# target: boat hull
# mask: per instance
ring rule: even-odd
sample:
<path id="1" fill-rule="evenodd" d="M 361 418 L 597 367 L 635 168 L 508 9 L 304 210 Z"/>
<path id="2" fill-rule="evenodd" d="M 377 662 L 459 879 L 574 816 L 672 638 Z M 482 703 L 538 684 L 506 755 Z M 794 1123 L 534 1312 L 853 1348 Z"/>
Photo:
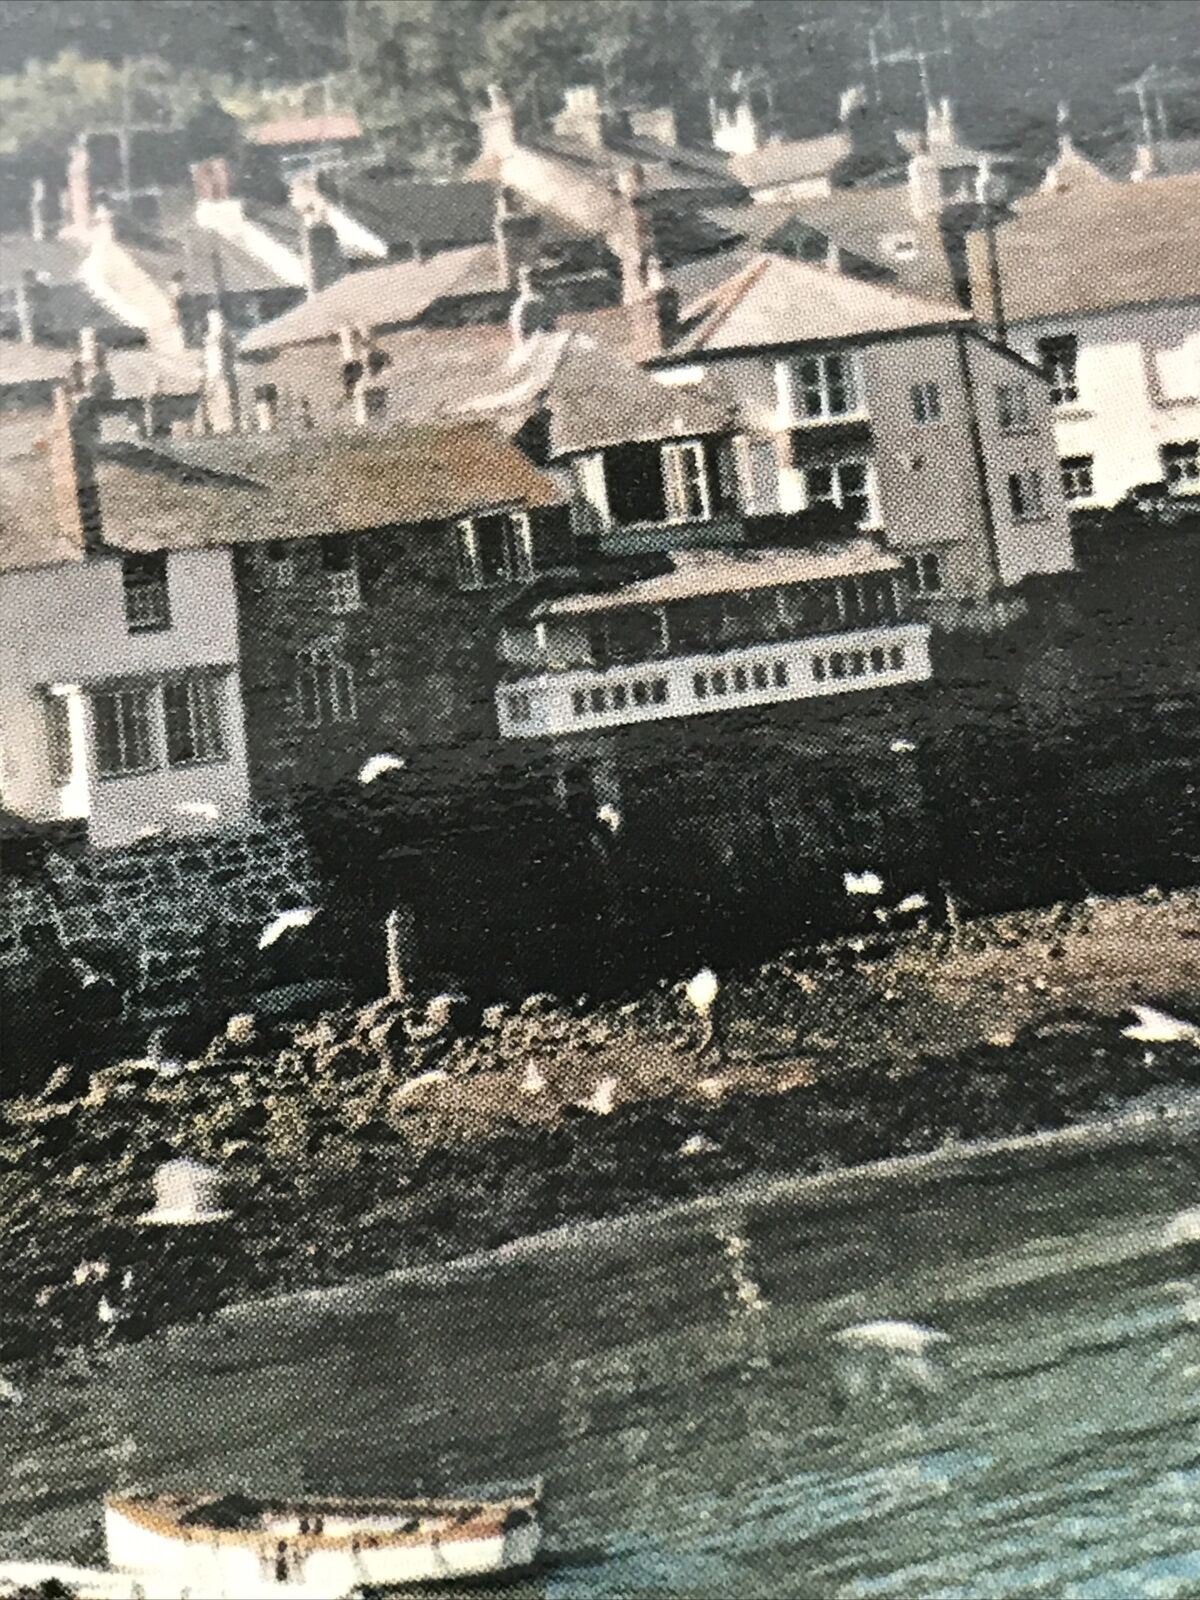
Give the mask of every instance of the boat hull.
<path id="1" fill-rule="evenodd" d="M 535 1564 L 543 1533 L 535 1513 L 512 1525 L 495 1525 L 476 1534 L 391 1541 L 385 1537 L 359 1540 L 277 1539 L 270 1535 L 232 1540 L 215 1529 L 189 1528 L 186 1537 L 160 1530 L 111 1506 L 106 1508 L 106 1534 L 110 1566 L 137 1579 L 148 1600 L 258 1600 L 269 1595 L 284 1600 L 338 1600 L 372 1590 L 389 1590 L 434 1583 L 452 1583 L 521 1572 Z"/>

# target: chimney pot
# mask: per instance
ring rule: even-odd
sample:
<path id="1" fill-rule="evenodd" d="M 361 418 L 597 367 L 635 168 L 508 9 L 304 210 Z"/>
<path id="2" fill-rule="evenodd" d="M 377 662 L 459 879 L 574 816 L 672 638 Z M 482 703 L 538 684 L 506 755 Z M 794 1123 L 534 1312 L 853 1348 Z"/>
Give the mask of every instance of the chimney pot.
<path id="1" fill-rule="evenodd" d="M 237 433 L 241 425 L 240 402 L 233 343 L 222 311 L 218 308 L 208 310 L 204 344 L 204 409 L 211 432 L 218 433 Z"/>
<path id="2" fill-rule="evenodd" d="M 25 344 L 36 344 L 44 331 L 47 286 L 41 282 L 34 270 L 27 268 L 23 270 L 17 290 L 16 305 L 20 340 Z"/>
<path id="3" fill-rule="evenodd" d="M 94 401 L 85 396 L 72 397 L 64 387 L 58 387 L 54 397 L 54 418 L 49 451 L 52 492 L 56 517 L 62 533 L 83 552 L 93 552 L 103 544 L 99 492 L 96 478 L 93 446 L 97 430 Z"/>

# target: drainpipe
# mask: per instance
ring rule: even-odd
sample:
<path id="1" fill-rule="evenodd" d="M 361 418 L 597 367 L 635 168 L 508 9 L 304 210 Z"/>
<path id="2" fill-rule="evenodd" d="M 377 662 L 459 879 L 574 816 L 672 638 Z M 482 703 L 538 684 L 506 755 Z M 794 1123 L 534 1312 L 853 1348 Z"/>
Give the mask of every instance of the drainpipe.
<path id="1" fill-rule="evenodd" d="M 1007 342 L 1007 327 L 1003 294 L 1003 286 L 999 263 L 996 220 L 997 184 L 984 166 L 979 171 L 979 201 L 982 209 L 990 294 L 993 311 L 993 321 L 997 338 L 1002 344 Z"/>
<path id="2" fill-rule="evenodd" d="M 1000 583 L 1000 562 L 994 513 L 987 479 L 986 460 L 983 448 L 977 399 L 966 346 L 966 335 L 961 329 L 954 333 L 960 375 L 967 405 L 969 435 L 981 500 L 985 537 L 996 583 Z"/>

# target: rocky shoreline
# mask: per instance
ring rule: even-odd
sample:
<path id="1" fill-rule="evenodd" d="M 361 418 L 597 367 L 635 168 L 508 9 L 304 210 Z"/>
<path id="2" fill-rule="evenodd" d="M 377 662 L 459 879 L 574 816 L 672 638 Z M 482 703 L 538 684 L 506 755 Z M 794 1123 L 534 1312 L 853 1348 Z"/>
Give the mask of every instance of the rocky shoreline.
<path id="1" fill-rule="evenodd" d="M 481 1010 L 462 997 L 442 997 L 420 1010 L 389 999 L 279 1028 L 240 1016 L 191 1062 L 127 1061 L 92 1072 L 62 1067 L 39 1095 L 7 1102 L 0 1116 L 0 1362 L 47 1362 L 76 1347 L 134 1337 L 250 1296 L 322 1285 L 473 1253 L 560 1225 L 688 1199 L 742 1179 L 823 1172 L 963 1141 L 1062 1127 L 1155 1090 L 1200 1083 L 1200 1049 L 1189 1039 L 1150 1044 L 1124 1036 L 1131 1003 L 1153 1004 L 1195 1019 L 1200 1007 L 1200 891 L 1107 900 L 985 919 L 952 931 L 915 930 L 884 950 L 858 939 L 724 978 L 709 1031 L 676 984 L 623 1004 L 562 1003 L 547 995 Z M 181 1155 L 214 1164 L 225 1175 L 229 1220 L 192 1228 L 139 1228 L 156 1166 Z"/>

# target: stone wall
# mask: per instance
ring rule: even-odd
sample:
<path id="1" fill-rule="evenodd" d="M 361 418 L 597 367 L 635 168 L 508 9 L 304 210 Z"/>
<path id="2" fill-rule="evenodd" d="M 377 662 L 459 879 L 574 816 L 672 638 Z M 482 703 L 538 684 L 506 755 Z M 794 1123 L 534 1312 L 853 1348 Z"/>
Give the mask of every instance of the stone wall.
<path id="1" fill-rule="evenodd" d="M 259 930 L 280 910 L 313 902 L 316 892 L 315 873 L 303 835 L 290 815 L 262 814 L 211 834 L 150 841 L 110 850 L 51 848 L 36 865 L 6 872 L 0 886 L 0 977 L 18 985 L 65 964 L 85 987 L 95 982 L 94 973 L 120 990 L 124 1010 L 143 1015 L 179 1013 L 201 998 L 225 947 L 254 954 Z"/>

